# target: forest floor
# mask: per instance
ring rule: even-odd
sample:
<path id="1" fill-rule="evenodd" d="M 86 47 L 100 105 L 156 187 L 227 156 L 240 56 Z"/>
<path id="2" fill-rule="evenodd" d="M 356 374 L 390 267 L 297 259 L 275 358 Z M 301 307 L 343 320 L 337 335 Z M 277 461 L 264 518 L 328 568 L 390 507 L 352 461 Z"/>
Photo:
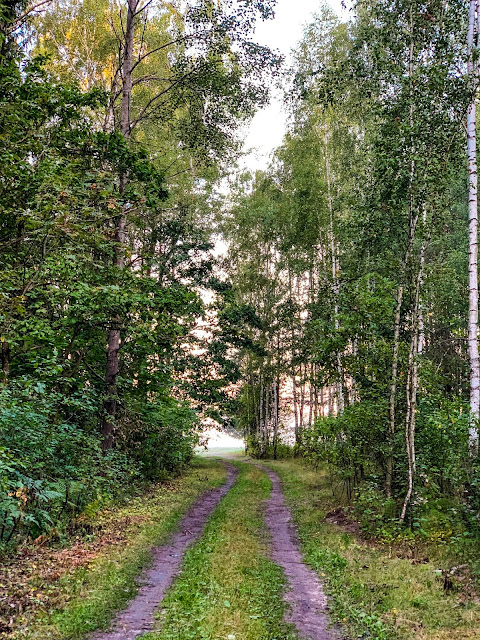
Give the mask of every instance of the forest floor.
<path id="1" fill-rule="evenodd" d="M 363 539 L 355 522 L 346 517 L 341 500 L 333 498 L 328 475 L 294 460 L 258 463 L 230 455 L 229 461 L 196 458 L 193 467 L 172 483 L 156 486 L 146 495 L 96 516 L 89 536 L 79 537 L 69 549 L 53 549 L 43 545 L 25 546 L 0 567 L 0 637 L 16 640 L 74 640 L 84 638 L 95 640 L 235 640 L 337 640 L 350 638 L 440 640 L 480 639 L 480 600 L 471 580 L 456 581 L 445 593 L 443 571 L 452 564 L 438 548 L 388 548 Z"/>

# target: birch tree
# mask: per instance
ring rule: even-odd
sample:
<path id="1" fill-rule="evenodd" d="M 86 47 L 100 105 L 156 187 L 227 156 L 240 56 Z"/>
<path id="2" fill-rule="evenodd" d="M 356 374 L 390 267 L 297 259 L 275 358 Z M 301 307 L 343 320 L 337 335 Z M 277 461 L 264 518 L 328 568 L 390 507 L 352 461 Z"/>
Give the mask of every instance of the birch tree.
<path id="1" fill-rule="evenodd" d="M 469 284 L 468 344 L 470 367 L 470 408 L 472 420 L 470 431 L 470 444 L 472 451 L 476 454 L 478 450 L 478 423 L 480 416 L 480 363 L 478 341 L 478 186 L 476 140 L 476 91 L 468 108 L 467 121 L 467 142 L 468 176 L 469 247 L 468 262 Z M 474 55 L 479 36 L 477 27 L 479 16 L 479 6 L 477 0 L 470 0 L 469 5 L 468 32 L 467 38 L 468 52 L 468 75 L 475 83 L 476 79 L 478 63 Z"/>

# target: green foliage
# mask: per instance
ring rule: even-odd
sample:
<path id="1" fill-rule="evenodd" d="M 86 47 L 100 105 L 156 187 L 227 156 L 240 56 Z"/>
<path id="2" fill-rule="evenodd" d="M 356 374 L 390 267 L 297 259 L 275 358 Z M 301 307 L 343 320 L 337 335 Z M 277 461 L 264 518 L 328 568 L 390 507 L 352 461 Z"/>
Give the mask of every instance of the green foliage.
<path id="1" fill-rule="evenodd" d="M 60 398 L 58 394 L 49 394 L 41 382 L 22 389 L 4 388 L 0 390 L 1 406 L 0 414 L 1 460 L 1 487 L 0 512 L 3 517 L 0 536 L 1 542 L 8 543 L 15 533 L 35 537 L 51 529 L 65 527 L 92 502 L 103 503 L 120 494 L 139 477 L 139 469 L 128 461 L 124 453 L 113 451 L 107 456 L 102 455 L 98 436 L 87 432 L 75 425 L 54 420 Z"/>
<path id="2" fill-rule="evenodd" d="M 194 447 L 198 444 L 199 438 L 197 430 L 197 417 L 193 410 L 187 405 L 182 405 L 169 398 L 165 402 L 151 403 L 142 406 L 137 429 L 132 423 L 126 426 L 124 435 L 125 441 L 124 445 L 132 459 L 137 461 L 137 465 L 141 468 L 143 476 L 150 480 L 158 480 L 169 475 L 186 466 L 192 459 Z"/>
<path id="3" fill-rule="evenodd" d="M 468 312 L 467 179 L 463 121 L 474 90 L 466 69 L 466 2 L 428 7 L 415 0 L 377 2 L 355 1 L 350 21 L 343 23 L 325 6 L 307 27 L 295 51 L 287 100 L 291 118 L 288 132 L 266 171 L 238 177 L 234 203 L 221 222 L 228 242 L 235 301 L 255 308 L 260 323 L 245 328 L 252 342 L 235 353 L 243 381 L 234 418 L 245 432 L 250 453 L 258 458 L 275 454 L 280 422 L 286 421 L 294 431 L 295 451 L 316 466 L 327 462 L 335 490 L 353 500 L 366 533 L 385 539 L 435 537 L 478 536 L 478 523 L 459 513 L 478 512 L 478 469 L 469 449 L 467 321 Z"/>
<path id="4" fill-rule="evenodd" d="M 360 523 L 363 531 L 366 537 L 374 537 L 386 543 L 391 543 L 410 538 L 412 537 L 412 533 L 404 530 L 398 521 L 398 506 L 396 502 L 393 498 L 386 498 L 380 487 L 377 480 L 371 478 L 357 489 L 356 493 L 353 513 Z"/>
<path id="5" fill-rule="evenodd" d="M 207 311 L 201 295 L 215 281 L 212 236 L 213 183 L 224 163 L 236 150 L 235 130 L 266 98 L 265 76 L 275 71 L 278 61 L 269 50 L 249 42 L 256 18 L 271 15 L 270 1 L 208 9 L 210 2 L 183 6 L 181 11 L 167 3 L 151 11 L 143 4 L 136 17 L 135 47 L 141 41 L 139 58 L 134 65 L 128 129 L 119 126 L 123 97 L 123 45 L 118 45 L 118 34 L 125 36 L 126 12 L 114 3 L 74 0 L 41 4 L 41 11 L 26 12 L 27 2 L 0 3 L 0 209 L 0 385 L 0 446 L 2 453 L 0 535 L 3 543 L 49 531 L 64 533 L 82 510 L 91 510 L 143 481 L 158 481 L 179 472 L 190 461 L 197 441 L 196 430 L 208 404 L 218 416 L 227 385 L 236 377 L 226 352 L 236 330 L 220 330 L 212 342 L 195 332 Z M 105 348 L 113 331 L 120 334 L 114 385 L 108 374 L 113 352 Z M 104 426 L 111 419 L 113 450 L 105 452 Z M 222 306 L 220 290 L 212 295 L 212 307 Z M 226 317 L 221 323 L 233 327 L 238 319 Z M 200 359 L 204 371 L 195 370 Z"/>
<path id="6" fill-rule="evenodd" d="M 382 463 L 378 443 L 384 439 L 384 435 L 387 407 L 375 402 L 364 401 L 350 406 L 345 409 L 344 413 L 337 417 L 328 417 L 317 420 L 313 426 L 302 431 L 302 442 L 301 449 L 302 453 L 309 462 L 315 465 L 326 462 L 338 469 L 341 478 L 346 486 L 348 495 L 352 495 L 353 487 L 359 482 L 377 470 Z"/>

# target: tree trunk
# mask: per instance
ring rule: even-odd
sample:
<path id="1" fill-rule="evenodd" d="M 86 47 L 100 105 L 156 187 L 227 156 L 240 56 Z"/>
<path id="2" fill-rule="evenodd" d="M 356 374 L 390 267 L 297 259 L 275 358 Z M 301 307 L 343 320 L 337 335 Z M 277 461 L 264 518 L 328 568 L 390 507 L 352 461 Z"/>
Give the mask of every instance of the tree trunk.
<path id="1" fill-rule="evenodd" d="M 264 432 L 264 444 L 263 446 L 265 454 L 268 454 L 268 450 L 270 442 L 270 432 L 271 410 L 270 385 L 267 385 L 265 389 L 265 409 Z"/>
<path id="2" fill-rule="evenodd" d="M 478 452 L 478 422 L 480 415 L 480 366 L 478 342 L 478 201 L 476 143 L 476 96 L 474 96 L 468 110 L 467 121 L 467 145 L 469 184 L 468 208 L 469 214 L 469 305 L 468 328 L 468 344 L 470 368 L 470 407 L 472 423 L 470 427 L 469 439 L 471 450 L 475 456 Z M 477 0 L 470 0 L 469 10 L 468 41 L 469 54 L 468 71 L 469 75 L 473 76 L 475 72 L 473 57 L 473 51 L 475 40 L 475 16 L 477 8 Z"/>
<path id="3" fill-rule="evenodd" d="M 328 139 L 327 128 L 325 124 L 324 133 L 325 157 L 328 203 L 330 218 L 330 236 L 332 259 L 332 270 L 334 301 L 334 324 L 337 334 L 339 330 L 339 295 L 340 289 L 339 280 L 338 255 L 334 229 L 333 202 L 331 191 L 331 175 L 328 148 Z M 337 413 L 343 413 L 344 409 L 343 370 L 342 356 L 340 350 L 336 353 L 338 381 L 337 384 Z"/>
<path id="4" fill-rule="evenodd" d="M 408 365 L 406 392 L 407 410 L 405 422 L 405 442 L 408 466 L 408 486 L 399 521 L 404 522 L 407 508 L 413 494 L 414 481 L 416 468 L 415 455 L 415 418 L 418 377 L 417 351 L 418 347 L 418 316 L 420 279 L 414 287 L 414 304 Z M 415 172 L 416 168 L 414 155 L 415 149 L 413 134 L 414 114 L 414 88 L 413 84 L 414 62 L 414 40 L 413 5 L 411 5 L 409 14 L 410 32 L 409 65 L 410 93 L 410 114 L 409 118 L 410 130 L 410 146 L 411 162 L 409 192 L 409 238 L 404 263 L 406 269 L 414 240 L 419 213 L 415 214 L 414 187 Z M 422 268 L 422 262 L 419 267 L 419 274 Z M 424 251 L 424 244 L 422 244 L 422 255 Z"/>
<path id="5" fill-rule="evenodd" d="M 277 377 L 273 384 L 274 409 L 273 416 L 273 457 L 275 461 L 277 458 L 278 435 L 279 417 L 279 406 L 278 399 L 279 381 Z"/>
<path id="6" fill-rule="evenodd" d="M 332 386 L 328 386 L 327 388 L 328 400 L 328 416 L 331 417 L 334 415 L 334 394 L 332 390 Z"/>
<path id="7" fill-rule="evenodd" d="M 292 382 L 293 404 L 294 414 L 295 444 L 298 444 L 299 428 L 298 410 L 297 393 L 296 377 L 295 372 L 292 372 Z"/>
<path id="8" fill-rule="evenodd" d="M 424 344 L 424 333 L 423 312 L 421 306 L 421 292 L 423 281 L 426 248 L 431 234 L 427 234 L 427 238 L 423 238 L 419 258 L 419 266 L 415 286 L 412 334 L 409 358 L 409 364 L 407 389 L 406 443 L 408 462 L 408 489 L 404 502 L 400 519 L 402 523 L 405 518 L 407 508 L 413 494 L 414 484 L 414 478 L 416 471 L 415 433 L 416 423 L 416 414 L 418 387 L 418 377 L 419 357 L 423 354 Z M 422 214 L 424 231 L 425 234 L 427 221 L 425 207 Z"/>
<path id="9" fill-rule="evenodd" d="M 263 437 L 263 414 L 264 416 L 263 407 L 264 398 L 263 393 L 263 379 L 264 378 L 260 377 L 259 394 L 259 415 L 258 426 L 257 439 L 258 445 L 260 449 L 260 454 L 263 455 L 262 447 Z"/>
<path id="10" fill-rule="evenodd" d="M 300 376 L 299 399 L 299 435 L 301 439 L 301 433 L 304 426 L 304 420 L 305 398 L 305 377 L 306 373 L 302 371 L 302 366 L 300 363 Z"/>
<path id="11" fill-rule="evenodd" d="M 399 285 L 397 292 L 397 300 L 394 325 L 394 343 L 392 365 L 392 378 L 390 390 L 389 407 L 389 430 L 388 435 L 389 439 L 388 446 L 388 453 L 386 463 L 385 491 L 387 497 L 391 497 L 392 492 L 393 470 L 394 436 L 395 438 L 395 407 L 396 391 L 398 372 L 399 342 L 401 314 L 401 309 L 403 298 L 403 286 Z"/>
<path id="12" fill-rule="evenodd" d="M 406 496 L 403 505 L 400 520 L 402 523 L 405 518 L 407 508 L 411 500 L 413 493 L 416 468 L 415 434 L 418 385 L 418 359 L 423 350 L 423 335 L 420 340 L 420 293 L 423 280 L 423 274 L 425 250 L 426 244 L 424 240 L 421 247 L 419 270 L 415 290 L 415 296 L 411 344 L 409 355 L 407 391 L 407 408 L 405 436 L 408 462 L 408 487 Z"/>
<path id="13" fill-rule="evenodd" d="M 3 381 L 6 385 L 7 381 L 8 383 L 10 364 L 10 344 L 5 340 L 1 340 L 1 365 Z"/>
<path id="14" fill-rule="evenodd" d="M 121 332 L 120 328 L 121 318 L 116 318 L 112 327 L 108 330 L 107 347 L 107 360 L 105 378 L 105 397 L 101 432 L 102 436 L 102 448 L 105 452 L 113 447 L 115 422 L 118 403 L 118 394 L 117 381 L 119 370 L 119 352 L 121 341 Z M 122 93 L 120 131 L 125 138 L 130 137 L 130 108 L 133 83 L 132 74 L 135 25 L 137 9 L 139 0 L 128 0 L 128 5 L 122 69 L 123 84 Z M 115 265 L 119 270 L 125 267 L 124 255 L 126 240 L 126 212 L 124 207 L 121 215 L 117 218 L 115 232 Z M 123 172 L 120 176 L 119 193 L 123 193 L 126 187 L 127 177 Z"/>

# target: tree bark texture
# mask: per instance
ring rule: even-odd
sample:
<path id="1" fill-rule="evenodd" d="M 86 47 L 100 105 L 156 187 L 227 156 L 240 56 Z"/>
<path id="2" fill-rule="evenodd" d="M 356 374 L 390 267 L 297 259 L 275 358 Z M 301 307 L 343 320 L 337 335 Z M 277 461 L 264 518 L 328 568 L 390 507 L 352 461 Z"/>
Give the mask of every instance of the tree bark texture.
<path id="1" fill-rule="evenodd" d="M 469 441 L 471 449 L 475 455 L 478 451 L 478 422 L 480 415 L 480 364 L 478 342 L 478 186 L 476 140 L 476 96 L 474 95 L 467 114 L 467 146 L 469 185 L 468 205 L 469 221 L 469 260 L 468 265 L 469 281 L 468 345 L 470 369 L 470 407 L 472 423 L 470 427 Z M 478 12 L 478 0 L 470 0 L 469 11 L 468 38 L 469 57 L 468 68 L 469 75 L 473 77 L 476 71 L 473 59 L 473 50 L 475 42 L 475 30 L 476 12 Z"/>
<path id="2" fill-rule="evenodd" d="M 119 370 L 119 351 L 121 343 L 121 318 L 116 318 L 108 331 L 107 344 L 107 358 L 105 378 L 105 397 L 101 431 L 102 437 L 102 449 L 106 451 L 112 448 L 114 443 L 114 433 L 118 404 L 118 387 L 117 383 Z M 122 77 L 123 81 L 122 92 L 120 132 L 127 139 L 130 135 L 130 126 L 131 120 L 130 113 L 133 82 L 132 74 L 135 28 L 136 18 L 139 0 L 128 0 L 128 4 L 122 67 Z M 124 206 L 121 215 L 116 219 L 115 238 L 115 266 L 122 270 L 125 266 L 124 254 L 126 241 L 126 211 Z M 123 172 L 120 176 L 119 190 L 120 194 L 124 192 L 127 180 L 126 176 Z"/>

